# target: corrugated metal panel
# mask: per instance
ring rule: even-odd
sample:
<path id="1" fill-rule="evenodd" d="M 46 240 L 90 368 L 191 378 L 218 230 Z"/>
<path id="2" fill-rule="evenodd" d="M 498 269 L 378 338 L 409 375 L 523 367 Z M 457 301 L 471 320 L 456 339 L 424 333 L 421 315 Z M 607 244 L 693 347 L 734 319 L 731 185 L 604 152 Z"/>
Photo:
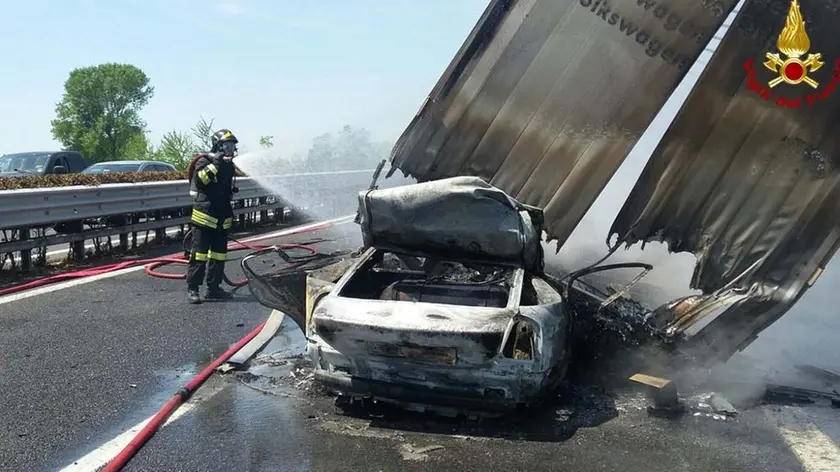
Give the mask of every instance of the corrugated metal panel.
<path id="1" fill-rule="evenodd" d="M 549 237 L 564 242 L 731 9 L 735 0 L 571 0 L 494 0 L 394 149 L 391 164 L 422 181 L 461 175 L 478 175 L 524 203 L 544 207 Z"/>
<path id="2" fill-rule="evenodd" d="M 752 0 L 743 11 L 655 152 L 610 231 L 626 243 L 661 239 L 669 243 L 672 250 L 694 252 L 701 258 L 691 286 L 708 292 L 718 289 L 761 259 L 750 279 L 771 277 L 781 284 L 784 277 L 772 274 L 783 268 L 786 273 L 801 257 L 809 260 L 815 247 L 834 230 L 838 219 L 821 214 L 827 206 L 833 210 L 840 202 L 836 194 L 840 177 L 837 134 L 840 123 L 840 101 L 834 88 L 835 59 L 840 58 L 840 45 L 835 36 L 836 25 L 840 23 L 840 12 L 828 2 L 809 1 L 801 6 L 811 41 L 811 53 L 822 53 L 825 66 L 808 75 L 819 83 L 817 90 L 803 83 L 769 88 L 766 83 L 778 75 L 765 68 L 765 52 L 777 52 L 776 38 L 785 22 L 789 2 Z M 768 101 L 749 88 L 745 62 L 751 59 L 756 83 L 773 93 Z M 778 107 L 774 101 L 781 97 L 803 101 L 800 108 Z M 811 243 L 799 249 L 806 239 Z M 809 95 L 815 102 L 808 105 Z"/>
<path id="3" fill-rule="evenodd" d="M 671 251 L 689 251 L 699 257 L 691 285 L 708 293 L 734 286 L 750 290 L 748 295 L 714 320 L 702 337 L 728 349 L 746 341 L 784 314 L 809 286 L 808 279 L 825 266 L 840 240 L 840 135 L 840 92 L 833 89 L 840 78 L 836 62 L 840 57 L 840 43 L 835 36 L 840 20 L 839 1 L 800 0 L 800 6 L 811 48 L 801 59 L 806 60 L 809 53 L 821 53 L 825 65 L 807 75 L 819 83 L 815 89 L 806 84 L 767 86 L 778 74 L 765 67 L 766 53 L 779 53 L 778 36 L 785 25 L 791 1 L 751 0 L 745 5 L 695 88 L 651 158 L 609 232 L 625 243 L 660 240 L 668 243 Z M 727 304 L 732 292 L 722 298 L 709 298 L 708 303 Z M 788 108 L 790 101 L 801 105 Z"/>

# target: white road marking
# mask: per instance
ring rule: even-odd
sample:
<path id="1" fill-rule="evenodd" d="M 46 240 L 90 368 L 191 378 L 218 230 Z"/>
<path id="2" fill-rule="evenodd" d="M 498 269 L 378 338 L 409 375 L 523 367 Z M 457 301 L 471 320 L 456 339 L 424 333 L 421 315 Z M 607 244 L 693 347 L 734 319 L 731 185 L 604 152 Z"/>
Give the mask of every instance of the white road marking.
<path id="1" fill-rule="evenodd" d="M 154 417 L 153 415 L 130 428 L 111 440 L 107 442 L 60 470 L 59 472 L 93 472 L 106 464 L 120 453 L 134 438 Z M 194 409 L 198 404 L 211 398 L 225 388 L 228 384 L 224 383 L 215 388 L 205 391 L 200 388 L 196 392 L 196 396 L 188 402 L 181 405 L 167 420 L 161 427 L 160 430 L 173 423 Z M 199 391 L 202 395 L 198 396 Z"/>
<path id="2" fill-rule="evenodd" d="M 121 270 L 67 281 L 48 285 L 0 297 L 0 305 L 40 295 L 70 288 L 143 270 L 144 266 L 141 265 Z M 313 223 L 305 225 L 288 228 L 275 232 L 243 239 L 242 242 L 252 242 L 275 238 L 290 234 L 325 225 L 337 226 L 343 224 L 353 222 L 354 214 L 342 217 Z"/>
<path id="3" fill-rule="evenodd" d="M 792 451 L 796 455 L 806 472 L 835 472 L 840 470 L 840 448 L 837 443 L 809 419 L 809 415 L 801 408 L 787 406 L 783 406 L 777 409 L 773 408 L 765 410 L 769 419 L 775 423 L 781 435 Z"/>

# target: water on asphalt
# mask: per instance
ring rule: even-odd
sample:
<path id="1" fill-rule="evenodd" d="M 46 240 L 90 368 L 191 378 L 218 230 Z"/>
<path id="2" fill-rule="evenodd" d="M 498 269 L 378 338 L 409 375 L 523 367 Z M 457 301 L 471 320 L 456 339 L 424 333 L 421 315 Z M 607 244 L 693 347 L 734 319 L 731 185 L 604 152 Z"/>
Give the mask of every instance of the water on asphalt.
<path id="1" fill-rule="evenodd" d="M 302 471 L 488 471 L 535 470 L 695 471 L 724 470 L 805 471 L 766 415 L 771 406 L 749 409 L 733 420 L 690 415 L 677 419 L 657 418 L 646 413 L 647 399 L 634 392 L 608 393 L 595 386 L 579 386 L 569 389 L 557 403 L 512 423 L 510 419 L 476 422 L 403 412 L 395 409 L 344 411 L 334 406 L 333 398 L 313 385 L 305 362 L 298 357 L 286 358 L 276 355 L 281 344 L 275 343 L 246 371 L 215 380 L 226 385 L 220 393 L 198 407 L 183 420 L 166 428 L 132 461 L 127 471 L 197 470 Z M 300 332 L 292 323 L 285 323 L 279 337 L 289 343 L 281 352 L 293 354 L 290 344 L 302 351 Z M 201 449 L 199 453 L 184 445 L 192 444 Z"/>

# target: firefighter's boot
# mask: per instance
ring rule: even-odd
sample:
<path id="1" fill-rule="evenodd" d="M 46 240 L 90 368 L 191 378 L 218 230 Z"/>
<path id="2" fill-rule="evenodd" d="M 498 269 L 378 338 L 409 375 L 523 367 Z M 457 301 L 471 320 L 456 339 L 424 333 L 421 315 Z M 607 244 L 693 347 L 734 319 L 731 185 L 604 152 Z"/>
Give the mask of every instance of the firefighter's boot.
<path id="1" fill-rule="evenodd" d="M 233 295 L 229 292 L 226 291 L 218 286 L 213 287 L 208 287 L 205 297 L 206 299 L 221 300 L 228 300 L 233 298 Z"/>
<path id="2" fill-rule="evenodd" d="M 188 303 L 193 304 L 199 304 L 201 303 L 201 299 L 198 291 L 199 290 L 190 288 L 191 289 L 188 289 L 187 297 Z"/>

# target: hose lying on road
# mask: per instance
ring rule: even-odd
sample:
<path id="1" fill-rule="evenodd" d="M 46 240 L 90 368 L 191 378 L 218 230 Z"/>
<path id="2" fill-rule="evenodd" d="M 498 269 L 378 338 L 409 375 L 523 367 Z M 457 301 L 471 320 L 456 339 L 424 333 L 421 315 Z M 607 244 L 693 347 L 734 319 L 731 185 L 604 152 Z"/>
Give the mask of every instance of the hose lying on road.
<path id="1" fill-rule="evenodd" d="M 215 370 L 260 333 L 265 323 L 262 323 L 245 336 L 209 365 L 176 393 L 158 412 L 121 452 L 105 466 L 102 472 L 116 472 L 122 469 L 128 462 L 145 444 L 166 421 L 179 406 L 188 400 L 193 393 L 210 377 Z"/>
<path id="2" fill-rule="evenodd" d="M 163 266 L 171 264 L 188 264 L 188 260 L 184 258 L 182 254 L 177 254 L 170 256 L 128 261 L 44 277 L 16 286 L 0 289 L 0 296 L 16 293 L 61 281 L 79 278 L 90 277 L 121 270 L 146 264 L 145 272 L 152 277 L 168 279 L 185 279 L 185 274 L 178 274 L 158 272 L 156 270 Z M 272 246 L 265 246 L 247 245 L 237 242 L 229 246 L 229 251 L 252 250 L 264 249 Z M 301 249 L 315 255 L 316 250 L 310 246 L 295 244 L 280 244 L 275 246 L 284 249 Z M 240 287 L 247 284 L 247 280 L 232 281 L 226 280 L 231 286 Z"/>
<path id="3" fill-rule="evenodd" d="M 179 254 L 175 256 L 158 258 L 145 261 L 146 265 L 144 269 L 146 274 L 157 278 L 182 280 L 186 278 L 186 274 L 179 274 L 160 272 L 155 270 L 167 265 L 172 264 L 179 264 L 186 265 L 189 261 Z M 232 244 L 228 245 L 228 252 L 243 250 L 248 250 L 255 251 L 272 247 L 276 247 L 282 249 L 300 249 L 308 252 L 314 256 L 317 252 L 313 247 L 299 244 L 281 244 L 269 246 L 250 245 L 234 239 L 230 239 Z M 247 279 L 232 281 L 225 274 L 224 279 L 226 283 L 233 287 L 241 287 L 247 285 Z"/>
<path id="4" fill-rule="evenodd" d="M 181 253 L 169 256 L 120 262 L 36 279 L 26 283 L 0 289 L 0 297 L 62 281 L 80 278 L 91 277 L 142 265 L 146 265 L 145 272 L 150 276 L 167 279 L 184 279 L 186 274 L 175 274 L 159 272 L 155 270 L 169 264 L 187 264 L 188 262 Z M 283 237 L 320 230 L 331 226 L 331 224 L 324 224 L 304 227 L 297 230 L 293 229 L 281 235 L 268 235 L 250 240 L 254 241 Z M 252 250 L 264 249 L 272 246 L 252 245 L 240 241 L 232 240 L 228 247 L 229 251 Z M 282 249 L 301 249 L 314 255 L 317 251 L 310 246 L 295 244 L 281 244 L 276 246 Z M 231 281 L 225 275 L 225 281 L 232 286 L 239 287 L 247 284 L 247 280 Z"/>

